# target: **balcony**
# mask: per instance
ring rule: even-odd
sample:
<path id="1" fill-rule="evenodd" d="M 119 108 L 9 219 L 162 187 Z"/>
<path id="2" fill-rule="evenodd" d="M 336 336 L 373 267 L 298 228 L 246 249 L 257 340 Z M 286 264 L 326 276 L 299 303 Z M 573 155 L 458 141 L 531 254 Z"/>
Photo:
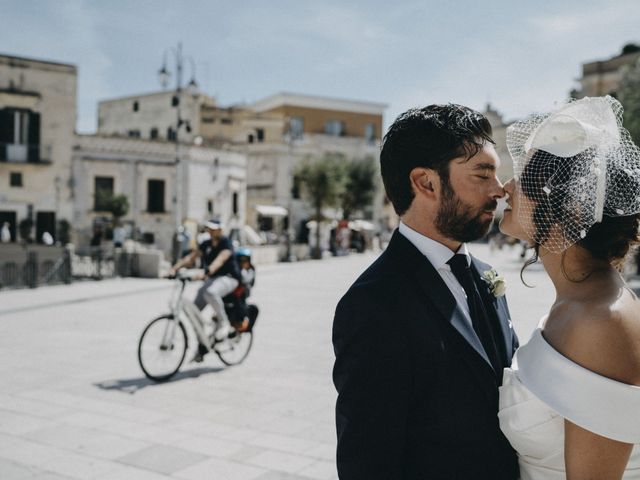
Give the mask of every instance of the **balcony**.
<path id="1" fill-rule="evenodd" d="M 0 162 L 19 163 L 29 163 L 46 164 L 51 163 L 51 145 L 45 145 L 39 144 L 35 145 L 31 144 L 22 144 L 4 143 L 0 142 Z"/>

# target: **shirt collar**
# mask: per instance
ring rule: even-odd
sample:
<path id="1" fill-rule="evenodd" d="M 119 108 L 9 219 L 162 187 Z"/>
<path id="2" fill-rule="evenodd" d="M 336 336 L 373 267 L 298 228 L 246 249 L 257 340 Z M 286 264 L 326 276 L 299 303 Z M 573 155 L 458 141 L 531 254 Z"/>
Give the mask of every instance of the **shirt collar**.
<path id="1" fill-rule="evenodd" d="M 426 257 L 436 270 L 441 269 L 451 269 L 447 263 L 455 254 L 460 254 L 465 255 L 469 266 L 471 261 L 469 252 L 465 243 L 462 243 L 457 252 L 454 252 L 446 246 L 412 229 L 401 221 L 399 225 L 399 232 L 404 236 Z"/>

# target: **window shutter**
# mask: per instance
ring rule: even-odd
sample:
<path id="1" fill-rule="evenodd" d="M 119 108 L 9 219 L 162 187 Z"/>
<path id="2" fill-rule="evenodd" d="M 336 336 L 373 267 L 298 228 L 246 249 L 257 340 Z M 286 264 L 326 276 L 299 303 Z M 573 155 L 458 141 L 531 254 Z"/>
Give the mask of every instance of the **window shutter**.
<path id="1" fill-rule="evenodd" d="M 28 145 L 28 162 L 36 162 L 40 161 L 40 114 L 35 112 L 29 112 L 28 139 L 27 141 Z"/>

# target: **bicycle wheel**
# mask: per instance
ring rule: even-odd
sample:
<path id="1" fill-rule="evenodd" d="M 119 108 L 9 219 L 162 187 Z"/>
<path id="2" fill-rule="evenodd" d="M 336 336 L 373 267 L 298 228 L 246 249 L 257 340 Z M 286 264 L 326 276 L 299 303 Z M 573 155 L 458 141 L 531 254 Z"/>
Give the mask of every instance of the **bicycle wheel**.
<path id="1" fill-rule="evenodd" d="M 239 364 L 246 358 L 251 348 L 253 340 L 253 336 L 251 331 L 241 333 L 235 332 L 225 341 L 216 344 L 214 349 L 222 362 L 226 365 L 230 366 Z"/>
<path id="2" fill-rule="evenodd" d="M 174 319 L 172 314 L 161 316 L 151 321 L 144 330 L 140 338 L 138 348 L 138 360 L 141 368 L 147 377 L 156 381 L 164 381 L 169 379 L 178 371 L 184 360 L 188 346 L 187 335 L 182 323 Z"/>

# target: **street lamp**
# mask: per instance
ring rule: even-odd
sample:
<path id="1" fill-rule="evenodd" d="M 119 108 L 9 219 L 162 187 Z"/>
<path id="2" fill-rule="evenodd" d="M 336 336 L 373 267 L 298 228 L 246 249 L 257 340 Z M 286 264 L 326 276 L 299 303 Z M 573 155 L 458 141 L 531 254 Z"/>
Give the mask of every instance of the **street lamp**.
<path id="1" fill-rule="evenodd" d="M 292 262 L 297 260 L 292 249 L 293 236 L 295 231 L 292 224 L 293 220 L 293 214 L 292 210 L 293 202 L 292 198 L 294 186 L 292 182 L 292 186 L 289 191 L 287 200 L 288 211 L 286 237 L 286 262 Z M 288 153 L 288 173 L 293 183 L 294 175 L 293 158 L 292 151 L 295 139 L 295 133 L 292 127 L 292 117 L 286 117 L 285 121 L 286 121 L 288 129 L 283 138 L 288 145 L 287 151 Z"/>
<path id="2" fill-rule="evenodd" d="M 177 48 L 170 48 L 164 51 L 162 67 L 158 72 L 158 77 L 163 89 L 166 88 L 171 77 L 171 72 L 167 67 L 167 52 L 172 52 L 175 61 L 176 81 L 175 93 L 172 102 L 172 106 L 176 108 L 176 125 L 174 137 L 176 148 L 176 156 L 175 160 L 176 172 L 175 195 L 174 199 L 175 221 L 175 231 L 173 249 L 173 254 L 174 260 L 178 259 L 181 253 L 181 241 L 180 241 L 182 221 L 182 191 L 183 167 L 180 160 L 180 147 L 179 136 L 180 128 L 184 126 L 186 132 L 191 133 L 191 126 L 190 121 L 181 117 L 181 98 L 183 90 L 182 81 L 183 68 L 185 60 L 190 61 L 191 71 L 191 79 L 186 87 L 186 91 L 195 98 L 198 93 L 198 85 L 195 79 L 195 63 L 191 57 L 182 55 L 182 43 L 178 42 Z"/>

